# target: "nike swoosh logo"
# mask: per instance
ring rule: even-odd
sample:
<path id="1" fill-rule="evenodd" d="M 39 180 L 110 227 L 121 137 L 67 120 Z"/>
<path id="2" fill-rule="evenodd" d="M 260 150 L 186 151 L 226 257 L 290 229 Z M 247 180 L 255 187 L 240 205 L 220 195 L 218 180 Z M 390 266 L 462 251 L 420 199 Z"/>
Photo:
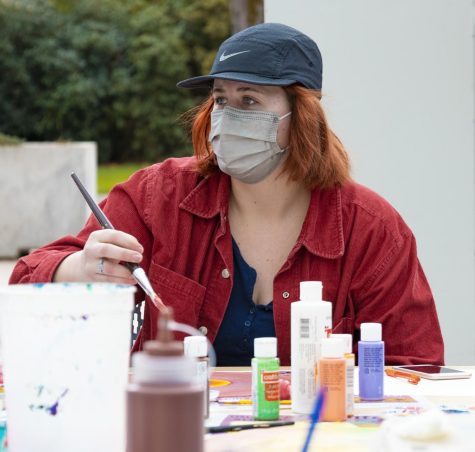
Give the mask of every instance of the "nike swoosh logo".
<path id="1" fill-rule="evenodd" d="M 222 53 L 219 59 L 220 62 L 227 60 L 227 59 L 235 56 L 241 54 L 248 52 L 250 52 L 250 50 L 245 50 L 247 51 L 242 51 L 225 55 L 225 52 Z"/>

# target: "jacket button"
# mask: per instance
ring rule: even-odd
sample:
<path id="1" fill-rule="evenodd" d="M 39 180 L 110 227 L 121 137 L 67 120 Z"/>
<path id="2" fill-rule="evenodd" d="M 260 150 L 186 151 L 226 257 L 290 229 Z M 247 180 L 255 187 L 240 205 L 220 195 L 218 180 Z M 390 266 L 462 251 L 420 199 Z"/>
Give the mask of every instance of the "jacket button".
<path id="1" fill-rule="evenodd" d="M 200 328 L 199 326 L 199 331 L 204 335 L 206 335 L 208 331 L 207 327 L 205 326 L 201 326 Z"/>
<path id="2" fill-rule="evenodd" d="M 290 295 L 289 292 L 285 291 L 282 295 L 284 299 L 288 299 Z"/>
<path id="3" fill-rule="evenodd" d="M 222 278 L 227 279 L 230 277 L 230 274 L 228 269 L 226 268 L 222 270 L 221 274 Z"/>

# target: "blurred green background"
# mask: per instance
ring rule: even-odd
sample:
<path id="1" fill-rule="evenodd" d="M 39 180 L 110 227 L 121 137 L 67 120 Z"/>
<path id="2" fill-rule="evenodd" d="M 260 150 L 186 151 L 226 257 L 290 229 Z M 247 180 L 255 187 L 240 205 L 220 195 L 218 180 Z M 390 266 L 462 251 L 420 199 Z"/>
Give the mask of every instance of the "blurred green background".
<path id="1" fill-rule="evenodd" d="M 34 0 L 0 0 L 0 142 L 8 142 L 11 137 L 27 141 L 97 141 L 99 153 L 98 190 L 103 194 L 138 168 L 167 157 L 191 154 L 191 145 L 186 127 L 180 118 L 182 114 L 203 100 L 208 92 L 179 89 L 174 85 L 180 80 L 208 72 L 220 43 L 232 33 L 263 20 L 263 0 Z"/>
<path id="2" fill-rule="evenodd" d="M 126 163 L 116 164 L 112 163 L 99 165 L 98 168 L 97 192 L 101 194 L 108 193 L 113 186 L 120 182 L 127 180 L 130 175 L 142 168 L 150 164 L 147 162 L 137 163 L 131 162 L 133 163 Z"/>

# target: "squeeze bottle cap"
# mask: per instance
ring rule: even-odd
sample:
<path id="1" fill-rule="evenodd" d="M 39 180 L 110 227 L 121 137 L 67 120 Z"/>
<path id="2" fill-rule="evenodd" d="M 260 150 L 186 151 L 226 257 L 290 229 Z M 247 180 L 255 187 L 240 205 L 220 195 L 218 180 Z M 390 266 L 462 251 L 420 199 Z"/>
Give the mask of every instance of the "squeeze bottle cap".
<path id="1" fill-rule="evenodd" d="M 323 285 L 321 281 L 300 281 L 300 301 L 322 301 L 322 295 Z"/>
<path id="2" fill-rule="evenodd" d="M 196 359 L 181 355 L 165 355 L 161 356 L 152 355 L 146 352 L 137 352 L 132 355 L 132 366 L 133 368 L 132 381 L 139 384 L 174 384 L 178 385 L 189 384 L 193 383 L 194 374 L 196 367 Z"/>
<path id="3" fill-rule="evenodd" d="M 330 338 L 337 338 L 343 340 L 345 347 L 344 353 L 352 353 L 352 345 L 353 338 L 352 334 L 331 334 Z"/>
<path id="4" fill-rule="evenodd" d="M 202 336 L 188 336 L 184 338 L 184 352 L 186 356 L 195 357 L 206 357 L 208 354 L 207 345 L 207 341 L 206 337 Z"/>
<path id="5" fill-rule="evenodd" d="M 382 327 L 381 323 L 362 323 L 360 328 L 361 334 L 361 341 L 377 342 L 382 340 Z"/>
<path id="6" fill-rule="evenodd" d="M 323 338 L 321 344 L 321 358 L 343 358 L 345 351 L 345 341 L 341 338 L 329 337 L 331 338 Z"/>
<path id="7" fill-rule="evenodd" d="M 274 337 L 265 337 L 261 338 L 254 338 L 254 356 L 257 358 L 265 358 L 267 357 L 272 358 L 277 356 L 277 339 Z"/>

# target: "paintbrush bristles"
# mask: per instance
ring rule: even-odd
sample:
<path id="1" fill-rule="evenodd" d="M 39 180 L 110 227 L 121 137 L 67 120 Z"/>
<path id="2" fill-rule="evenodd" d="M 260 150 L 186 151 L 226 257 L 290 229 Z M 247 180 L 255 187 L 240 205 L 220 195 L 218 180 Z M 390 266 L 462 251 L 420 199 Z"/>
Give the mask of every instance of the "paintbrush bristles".
<path id="1" fill-rule="evenodd" d="M 162 314 L 167 312 L 168 308 L 167 307 L 163 302 L 159 296 L 155 293 L 154 292 L 152 298 L 151 296 L 152 301 Z"/>

